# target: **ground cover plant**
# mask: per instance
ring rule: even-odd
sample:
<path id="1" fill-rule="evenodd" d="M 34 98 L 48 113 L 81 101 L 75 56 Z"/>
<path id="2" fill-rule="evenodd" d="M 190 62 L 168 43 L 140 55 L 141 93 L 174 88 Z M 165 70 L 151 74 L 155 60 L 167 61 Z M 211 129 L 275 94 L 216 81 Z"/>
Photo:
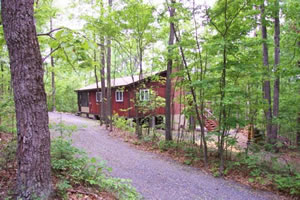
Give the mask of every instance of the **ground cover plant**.
<path id="1" fill-rule="evenodd" d="M 299 176 L 299 151 L 296 149 L 290 149 L 282 148 L 280 153 L 266 151 L 268 144 L 259 144 L 252 143 L 248 148 L 240 151 L 232 151 L 231 145 L 229 145 L 225 163 L 224 178 L 231 179 L 250 186 L 257 189 L 261 189 L 274 192 L 280 195 L 282 199 L 297 199 L 300 191 L 299 188 L 300 181 Z M 123 138 L 124 141 L 129 143 L 139 149 L 165 155 L 183 164 L 188 165 L 202 169 L 216 177 L 220 177 L 218 157 L 218 151 L 215 145 L 210 146 L 208 150 L 209 155 L 211 158 L 208 165 L 206 167 L 203 160 L 203 153 L 198 144 L 194 143 L 190 140 L 180 141 L 165 141 L 162 130 L 156 130 L 154 134 L 147 135 L 148 130 L 144 128 L 145 134 L 141 140 L 135 136 L 134 132 L 126 132 L 127 128 L 118 129 L 117 126 L 111 134 L 113 136 Z M 233 145 L 235 148 L 240 149 L 235 141 Z"/>
<path id="2" fill-rule="evenodd" d="M 114 200 L 115 199 L 131 199 L 133 200 L 142 198 L 131 185 L 130 181 L 125 179 L 114 178 L 109 175 L 111 168 L 107 167 L 104 161 L 96 158 L 89 158 L 85 152 L 73 146 L 70 138 L 73 131 L 76 130 L 76 126 L 68 126 L 61 122 L 59 123 L 50 125 L 51 129 L 58 132 L 60 135 L 52 139 L 51 146 L 51 164 L 53 185 L 54 187 L 53 199 L 81 199 L 85 198 L 92 199 L 97 199 L 101 198 Z M 14 184 L 16 173 L 16 159 L 15 155 L 16 151 L 16 140 L 14 134 L 2 133 L 4 136 L 0 143 L 0 156 L 1 154 L 0 164 L 1 184 L 0 197 L 4 199 L 13 199 L 15 194 L 15 184 Z"/>

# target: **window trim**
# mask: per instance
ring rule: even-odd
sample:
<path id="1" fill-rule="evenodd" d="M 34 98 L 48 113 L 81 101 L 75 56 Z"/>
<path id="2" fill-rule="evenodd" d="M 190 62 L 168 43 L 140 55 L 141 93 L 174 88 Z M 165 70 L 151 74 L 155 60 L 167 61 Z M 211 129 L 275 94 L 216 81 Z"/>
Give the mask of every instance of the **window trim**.
<path id="1" fill-rule="evenodd" d="M 140 101 L 149 101 L 150 99 L 150 90 L 148 89 L 140 89 L 139 93 Z M 143 94 L 148 93 L 147 97 L 146 99 L 144 94 L 142 99 L 142 93 L 145 93 Z"/>
<path id="2" fill-rule="evenodd" d="M 116 90 L 115 93 L 115 101 L 118 102 L 124 102 L 124 91 L 122 90 Z M 122 98 L 118 100 L 118 93 L 123 95 L 119 96 L 119 97 L 123 97 Z"/>
<path id="3" fill-rule="evenodd" d="M 96 92 L 96 102 L 102 102 L 102 92 Z M 100 97 L 101 97 L 99 101 L 98 97 L 98 93 L 100 93 Z"/>

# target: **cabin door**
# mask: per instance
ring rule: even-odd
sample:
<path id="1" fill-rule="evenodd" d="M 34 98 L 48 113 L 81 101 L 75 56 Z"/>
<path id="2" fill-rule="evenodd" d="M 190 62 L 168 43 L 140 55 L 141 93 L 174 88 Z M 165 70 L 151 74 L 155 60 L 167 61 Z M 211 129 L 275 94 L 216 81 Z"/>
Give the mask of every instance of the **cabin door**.
<path id="1" fill-rule="evenodd" d="M 89 93 L 87 92 L 81 92 L 80 95 L 80 102 L 81 112 L 85 113 L 89 113 L 90 109 L 89 108 Z"/>
<path id="2" fill-rule="evenodd" d="M 98 104 L 99 105 L 96 99 L 96 92 L 90 92 L 89 95 L 89 106 L 90 112 L 91 114 L 95 114 L 97 115 L 99 114 L 99 110 L 98 106 L 99 108 Z"/>

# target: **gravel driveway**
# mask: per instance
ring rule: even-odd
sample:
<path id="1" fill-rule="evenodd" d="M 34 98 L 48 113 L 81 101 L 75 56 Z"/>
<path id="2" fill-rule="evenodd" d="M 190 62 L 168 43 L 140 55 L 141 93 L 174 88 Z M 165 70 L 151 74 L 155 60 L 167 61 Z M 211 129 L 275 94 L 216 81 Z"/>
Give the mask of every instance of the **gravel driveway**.
<path id="1" fill-rule="evenodd" d="M 108 166 L 113 167 L 112 176 L 122 178 L 131 179 L 133 185 L 145 199 L 154 200 L 232 200 L 251 200 L 274 199 L 281 199 L 270 193 L 257 191 L 245 186 L 243 186 L 235 182 L 216 178 L 192 167 L 182 165 L 169 159 L 156 154 L 138 150 L 130 146 L 126 143 L 117 138 L 110 137 L 107 132 L 99 127 L 97 121 L 69 114 L 53 113 L 49 113 L 50 122 L 58 122 L 61 118 L 67 124 L 74 124 L 78 126 L 78 130 L 72 136 L 74 145 L 85 150 L 91 157 L 100 157 L 107 161 Z"/>

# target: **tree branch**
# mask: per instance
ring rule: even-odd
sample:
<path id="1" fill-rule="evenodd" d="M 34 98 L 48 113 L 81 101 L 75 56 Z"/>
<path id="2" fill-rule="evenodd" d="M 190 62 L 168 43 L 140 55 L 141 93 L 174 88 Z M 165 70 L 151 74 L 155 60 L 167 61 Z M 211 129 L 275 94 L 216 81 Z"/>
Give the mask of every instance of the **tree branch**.
<path id="1" fill-rule="evenodd" d="M 58 47 L 54 49 L 46 56 L 42 59 L 42 63 L 44 63 L 47 58 L 48 58 L 56 51 L 60 48 L 61 48 L 61 45 L 58 46 Z"/>
<path id="2" fill-rule="evenodd" d="M 48 36 L 54 39 L 55 39 L 52 35 L 53 32 L 63 29 L 62 27 L 58 28 L 57 28 L 50 31 L 46 33 L 40 33 L 36 35 L 38 36 Z"/>

